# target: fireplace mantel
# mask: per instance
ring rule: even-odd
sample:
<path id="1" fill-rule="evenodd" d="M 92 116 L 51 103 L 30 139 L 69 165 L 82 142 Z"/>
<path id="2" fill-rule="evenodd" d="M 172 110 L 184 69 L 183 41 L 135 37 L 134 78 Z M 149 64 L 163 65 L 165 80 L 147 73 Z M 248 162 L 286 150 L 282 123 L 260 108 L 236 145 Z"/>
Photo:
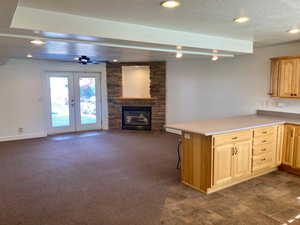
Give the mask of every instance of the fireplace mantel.
<path id="1" fill-rule="evenodd" d="M 142 102 L 147 101 L 154 101 L 158 99 L 156 98 L 132 98 L 120 97 L 116 97 L 115 100 L 124 101 L 144 101 Z"/>

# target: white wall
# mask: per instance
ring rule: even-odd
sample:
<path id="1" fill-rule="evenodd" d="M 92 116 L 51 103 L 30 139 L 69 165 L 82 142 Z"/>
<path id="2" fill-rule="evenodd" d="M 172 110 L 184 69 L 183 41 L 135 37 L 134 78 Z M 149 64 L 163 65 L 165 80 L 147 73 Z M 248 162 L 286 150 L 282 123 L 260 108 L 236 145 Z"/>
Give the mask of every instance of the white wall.
<path id="1" fill-rule="evenodd" d="M 47 114 L 45 110 L 45 93 L 43 85 L 44 73 L 46 71 L 76 71 L 101 72 L 102 99 L 103 105 L 102 111 L 103 129 L 108 128 L 107 109 L 106 72 L 105 64 L 84 66 L 71 63 L 36 60 L 18 59 L 10 59 L 8 62 L 0 66 L 0 141 L 6 140 L 19 139 L 44 136 L 47 134 Z M 18 132 L 19 127 L 25 128 L 23 133 Z"/>
<path id="2" fill-rule="evenodd" d="M 278 56 L 295 55 L 300 53 L 300 43 L 293 43 L 284 45 L 255 49 L 254 55 L 249 55 L 237 56 L 231 59 L 222 59 L 216 62 L 209 60 L 177 60 L 167 62 L 167 123 L 186 122 L 205 119 L 238 115 L 251 114 L 255 113 L 256 109 L 266 102 L 272 105 L 267 94 L 269 90 L 270 58 Z M 300 100 L 275 100 L 283 104 L 281 108 L 288 109 L 300 109 Z"/>

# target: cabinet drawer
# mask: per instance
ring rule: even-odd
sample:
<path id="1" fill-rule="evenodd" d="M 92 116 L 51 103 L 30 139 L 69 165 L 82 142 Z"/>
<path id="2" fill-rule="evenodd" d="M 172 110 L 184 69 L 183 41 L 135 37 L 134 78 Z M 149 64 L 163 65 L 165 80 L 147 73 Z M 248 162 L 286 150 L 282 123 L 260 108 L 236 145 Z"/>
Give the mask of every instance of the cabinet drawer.
<path id="1" fill-rule="evenodd" d="M 273 134 L 269 135 L 256 137 L 254 139 L 254 145 L 269 144 L 274 144 L 276 141 L 276 136 Z"/>
<path id="2" fill-rule="evenodd" d="M 274 152 L 276 150 L 275 147 L 276 145 L 272 143 L 273 144 L 265 144 L 253 146 L 253 154 L 254 156 L 263 154 L 271 152 Z"/>
<path id="3" fill-rule="evenodd" d="M 262 169 L 269 167 L 273 167 L 272 166 L 274 163 L 274 156 L 273 152 L 268 153 L 257 156 L 254 156 L 253 159 L 253 171 L 259 170 Z"/>
<path id="4" fill-rule="evenodd" d="M 213 136 L 213 142 L 215 146 L 220 145 L 226 144 L 229 143 L 233 143 L 238 141 L 247 140 L 251 140 L 251 136 L 252 132 L 251 130 L 246 130 L 244 131 L 236 132 L 225 134 L 217 135 Z"/>
<path id="5" fill-rule="evenodd" d="M 254 129 L 254 137 L 264 136 L 267 135 L 271 135 L 275 133 L 275 131 L 276 127 L 274 126 L 270 127 L 266 127 L 258 128 Z"/>

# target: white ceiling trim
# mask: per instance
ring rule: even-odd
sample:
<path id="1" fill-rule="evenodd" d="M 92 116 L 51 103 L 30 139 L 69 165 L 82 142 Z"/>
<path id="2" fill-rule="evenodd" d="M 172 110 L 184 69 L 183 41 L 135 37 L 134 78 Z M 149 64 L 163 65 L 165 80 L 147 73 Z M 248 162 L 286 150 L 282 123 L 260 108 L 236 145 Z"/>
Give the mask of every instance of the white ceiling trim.
<path id="1" fill-rule="evenodd" d="M 143 50 L 150 51 L 162 52 L 171 53 L 177 53 L 177 49 L 159 48 L 151 47 L 139 46 L 116 44 L 104 42 L 88 41 L 81 40 L 63 39 L 49 38 L 34 36 L 24 35 L 10 34 L 0 33 L 0 37 L 15 38 L 17 38 L 31 40 L 37 39 L 47 41 L 53 41 L 62 42 L 75 43 L 88 44 L 106 47 L 124 48 L 129 49 Z M 185 50 L 183 49 L 179 51 L 184 54 L 191 55 L 211 56 L 230 57 L 234 57 L 234 55 L 232 54 L 216 53 L 199 51 L 195 51 Z"/>
<path id="2" fill-rule="evenodd" d="M 241 53 L 253 53 L 253 40 L 243 40 L 213 36 L 195 33 L 177 31 L 173 30 L 157 28 L 139 25 L 112 21 L 73 15 L 69 14 L 43 10 L 18 6 L 11 25 L 12 28 L 36 30 L 61 33 L 74 34 L 113 39 L 158 44 L 189 47 L 205 49 L 227 51 Z"/>

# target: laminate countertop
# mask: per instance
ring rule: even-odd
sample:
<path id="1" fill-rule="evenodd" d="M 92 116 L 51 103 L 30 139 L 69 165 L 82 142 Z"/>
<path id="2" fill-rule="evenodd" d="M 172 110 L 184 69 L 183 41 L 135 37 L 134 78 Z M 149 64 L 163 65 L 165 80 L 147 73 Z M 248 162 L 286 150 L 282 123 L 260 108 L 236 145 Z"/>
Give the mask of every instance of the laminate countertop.
<path id="1" fill-rule="evenodd" d="M 208 120 L 187 123 L 183 123 L 169 124 L 165 126 L 167 128 L 182 131 L 200 134 L 202 135 L 209 136 L 239 131 L 244 130 L 257 128 L 261 127 L 277 125 L 284 124 L 291 124 L 300 125 L 300 119 L 292 119 L 283 117 L 271 116 L 258 115 L 254 114 L 256 115 L 239 116 Z"/>

